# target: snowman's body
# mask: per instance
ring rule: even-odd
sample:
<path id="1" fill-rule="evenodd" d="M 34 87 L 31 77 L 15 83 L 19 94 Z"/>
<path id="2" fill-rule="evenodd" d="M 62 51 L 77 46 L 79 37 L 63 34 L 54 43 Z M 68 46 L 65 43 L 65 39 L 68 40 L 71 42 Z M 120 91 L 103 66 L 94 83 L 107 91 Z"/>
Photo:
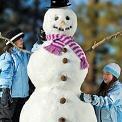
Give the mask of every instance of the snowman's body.
<path id="1" fill-rule="evenodd" d="M 24 106 L 22 110 L 20 118 L 20 122 L 74 122 L 97 122 L 93 107 L 90 104 L 82 102 L 79 98 L 80 92 L 80 87 L 86 76 L 88 71 L 88 68 L 82 69 L 80 67 L 80 61 L 76 54 L 73 51 L 68 45 L 64 46 L 65 50 L 61 52 L 61 55 L 56 55 L 51 53 L 47 51 L 44 47 L 50 45 L 51 41 L 53 40 L 48 40 L 44 43 L 43 43 L 39 50 L 35 51 L 30 58 L 30 60 L 28 66 L 28 73 L 32 81 L 36 88 L 34 92 L 31 96 L 30 98 Z M 57 28 L 52 28 L 52 30 L 46 31 L 49 26 L 45 25 L 45 21 L 48 20 L 48 23 L 51 22 L 47 16 L 49 16 L 47 14 L 44 20 L 44 26 L 45 32 L 47 32 L 47 34 L 53 33 L 53 30 L 53 29 L 55 29 L 54 33 L 57 34 Z M 62 9 L 64 13 L 59 14 L 59 10 L 56 10 L 59 15 L 62 15 L 58 17 L 64 20 L 64 14 L 65 14 L 69 15 L 70 11 L 72 14 L 72 10 Z M 75 22 L 73 26 L 73 21 L 72 21 L 66 25 L 70 26 L 69 27 L 72 25 L 72 29 L 74 25 L 75 26 L 73 32 L 72 30 L 68 30 L 67 35 L 73 35 L 76 29 L 76 22 Z M 71 16 L 74 17 L 75 21 L 76 21 L 75 14 L 73 13 L 75 15 Z M 54 10 L 52 8 L 49 12 Z M 54 14 L 50 17 L 53 18 Z M 54 25 L 58 26 L 60 25 L 56 24 Z M 62 30 L 60 34 L 63 34 Z M 63 102 L 62 100 L 63 97 Z"/>
<path id="2" fill-rule="evenodd" d="M 80 101 L 77 95 L 70 91 L 60 89 L 56 88 L 48 88 L 50 87 L 42 89 L 41 90 L 37 90 L 31 97 L 27 103 L 26 103 L 22 112 L 21 119 L 22 122 L 59 122 L 59 119 L 63 117 L 64 119 L 65 117 L 66 122 L 96 122 L 96 120 L 93 109 L 91 105 Z M 62 97 L 66 98 L 66 103 L 62 104 L 61 105 L 60 100 Z"/>

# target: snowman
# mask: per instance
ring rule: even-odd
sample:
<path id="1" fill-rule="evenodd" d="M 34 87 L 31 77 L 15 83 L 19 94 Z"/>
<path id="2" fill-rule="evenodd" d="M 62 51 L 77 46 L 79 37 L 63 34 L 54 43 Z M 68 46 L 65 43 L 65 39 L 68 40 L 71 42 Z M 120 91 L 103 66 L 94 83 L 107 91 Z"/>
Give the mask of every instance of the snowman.
<path id="1" fill-rule="evenodd" d="M 29 99 L 25 104 L 21 112 L 20 118 L 20 122 L 97 122 L 94 110 L 91 104 L 80 101 L 79 97 L 81 92 L 80 87 L 84 80 L 88 72 L 88 68 L 89 66 L 85 54 L 82 49 L 74 40 L 73 36 L 76 31 L 77 27 L 77 17 L 75 13 L 67 7 L 70 5 L 68 0 L 51 0 L 51 6 L 46 13 L 44 17 L 43 28 L 46 34 L 46 41 L 41 45 L 39 49 L 32 54 L 28 66 L 28 74 L 36 88 L 35 90 Z"/>

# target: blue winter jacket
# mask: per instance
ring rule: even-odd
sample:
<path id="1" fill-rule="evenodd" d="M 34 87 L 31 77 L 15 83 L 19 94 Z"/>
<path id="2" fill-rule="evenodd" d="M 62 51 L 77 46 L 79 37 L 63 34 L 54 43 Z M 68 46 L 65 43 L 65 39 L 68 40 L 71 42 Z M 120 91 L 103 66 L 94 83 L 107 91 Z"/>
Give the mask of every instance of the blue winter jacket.
<path id="1" fill-rule="evenodd" d="M 94 95 L 93 96 L 94 99 L 92 103 L 94 106 L 94 107 L 96 114 L 97 118 L 97 122 L 122 122 L 122 85 L 118 80 L 108 91 L 108 95 L 104 97 L 100 96 Z"/>
<path id="2" fill-rule="evenodd" d="M 28 62 L 29 58 L 29 55 L 26 53 L 24 53 L 15 48 L 13 48 L 11 52 L 11 54 L 7 52 L 1 55 L 0 58 L 0 88 L 10 88 L 11 90 L 11 96 L 14 98 L 23 98 L 28 96 L 29 94 L 29 86 L 28 82 L 27 67 Z M 0 91 L 0 98 L 2 94 L 2 91 Z"/>

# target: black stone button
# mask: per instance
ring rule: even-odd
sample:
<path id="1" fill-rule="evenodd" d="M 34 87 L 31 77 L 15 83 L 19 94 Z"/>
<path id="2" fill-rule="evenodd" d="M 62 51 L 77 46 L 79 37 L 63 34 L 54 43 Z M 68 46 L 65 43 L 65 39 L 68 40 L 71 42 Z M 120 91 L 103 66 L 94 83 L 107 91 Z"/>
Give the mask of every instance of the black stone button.
<path id="1" fill-rule="evenodd" d="M 65 54 L 67 52 L 67 48 L 63 48 L 62 50 Z"/>
<path id="2" fill-rule="evenodd" d="M 62 75 L 61 78 L 62 81 L 66 81 L 67 79 L 68 78 L 64 75 Z"/>
<path id="3" fill-rule="evenodd" d="M 64 117 L 60 117 L 62 118 L 59 118 L 58 122 L 65 122 L 66 119 Z"/>
<path id="4" fill-rule="evenodd" d="M 67 101 L 66 100 L 63 96 L 60 100 L 60 103 L 63 104 Z"/>
<path id="5" fill-rule="evenodd" d="M 68 59 L 67 58 L 63 58 L 63 63 L 65 63 L 63 64 L 68 63 Z"/>

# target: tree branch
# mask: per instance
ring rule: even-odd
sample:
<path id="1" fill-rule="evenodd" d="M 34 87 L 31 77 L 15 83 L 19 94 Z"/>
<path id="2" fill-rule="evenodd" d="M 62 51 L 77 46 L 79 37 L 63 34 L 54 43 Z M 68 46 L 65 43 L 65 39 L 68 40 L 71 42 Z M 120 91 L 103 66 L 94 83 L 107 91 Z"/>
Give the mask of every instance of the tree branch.
<path id="1" fill-rule="evenodd" d="M 120 36 L 122 36 L 122 32 L 118 32 L 110 36 L 106 37 L 97 43 L 93 44 L 93 46 L 85 51 L 86 52 L 90 52 L 94 50 L 99 46 L 103 44 L 107 41 L 112 40 L 110 39 L 116 38 Z"/>
<path id="2" fill-rule="evenodd" d="M 122 36 L 122 32 L 118 32 L 110 36 L 106 37 L 97 43 L 93 44 L 93 46 L 86 50 L 85 49 L 86 54 L 88 52 L 90 52 L 94 50 L 99 46 L 103 44 L 107 41 L 112 40 L 110 39 L 116 38 L 120 36 Z M 8 41 L 15 47 L 19 50 L 25 53 L 26 53 L 32 54 L 33 53 L 27 50 L 22 49 L 18 47 L 12 42 L 7 38 L 2 36 L 0 31 L 0 39 L 7 41 Z"/>
<path id="3" fill-rule="evenodd" d="M 22 49 L 18 47 L 11 41 L 9 41 L 11 40 L 7 38 L 2 36 L 1 31 L 0 33 L 0 39 L 5 40 L 3 41 L 8 41 L 15 47 L 19 50 L 25 53 L 32 54 L 32 52 L 28 51 L 29 50 Z"/>

